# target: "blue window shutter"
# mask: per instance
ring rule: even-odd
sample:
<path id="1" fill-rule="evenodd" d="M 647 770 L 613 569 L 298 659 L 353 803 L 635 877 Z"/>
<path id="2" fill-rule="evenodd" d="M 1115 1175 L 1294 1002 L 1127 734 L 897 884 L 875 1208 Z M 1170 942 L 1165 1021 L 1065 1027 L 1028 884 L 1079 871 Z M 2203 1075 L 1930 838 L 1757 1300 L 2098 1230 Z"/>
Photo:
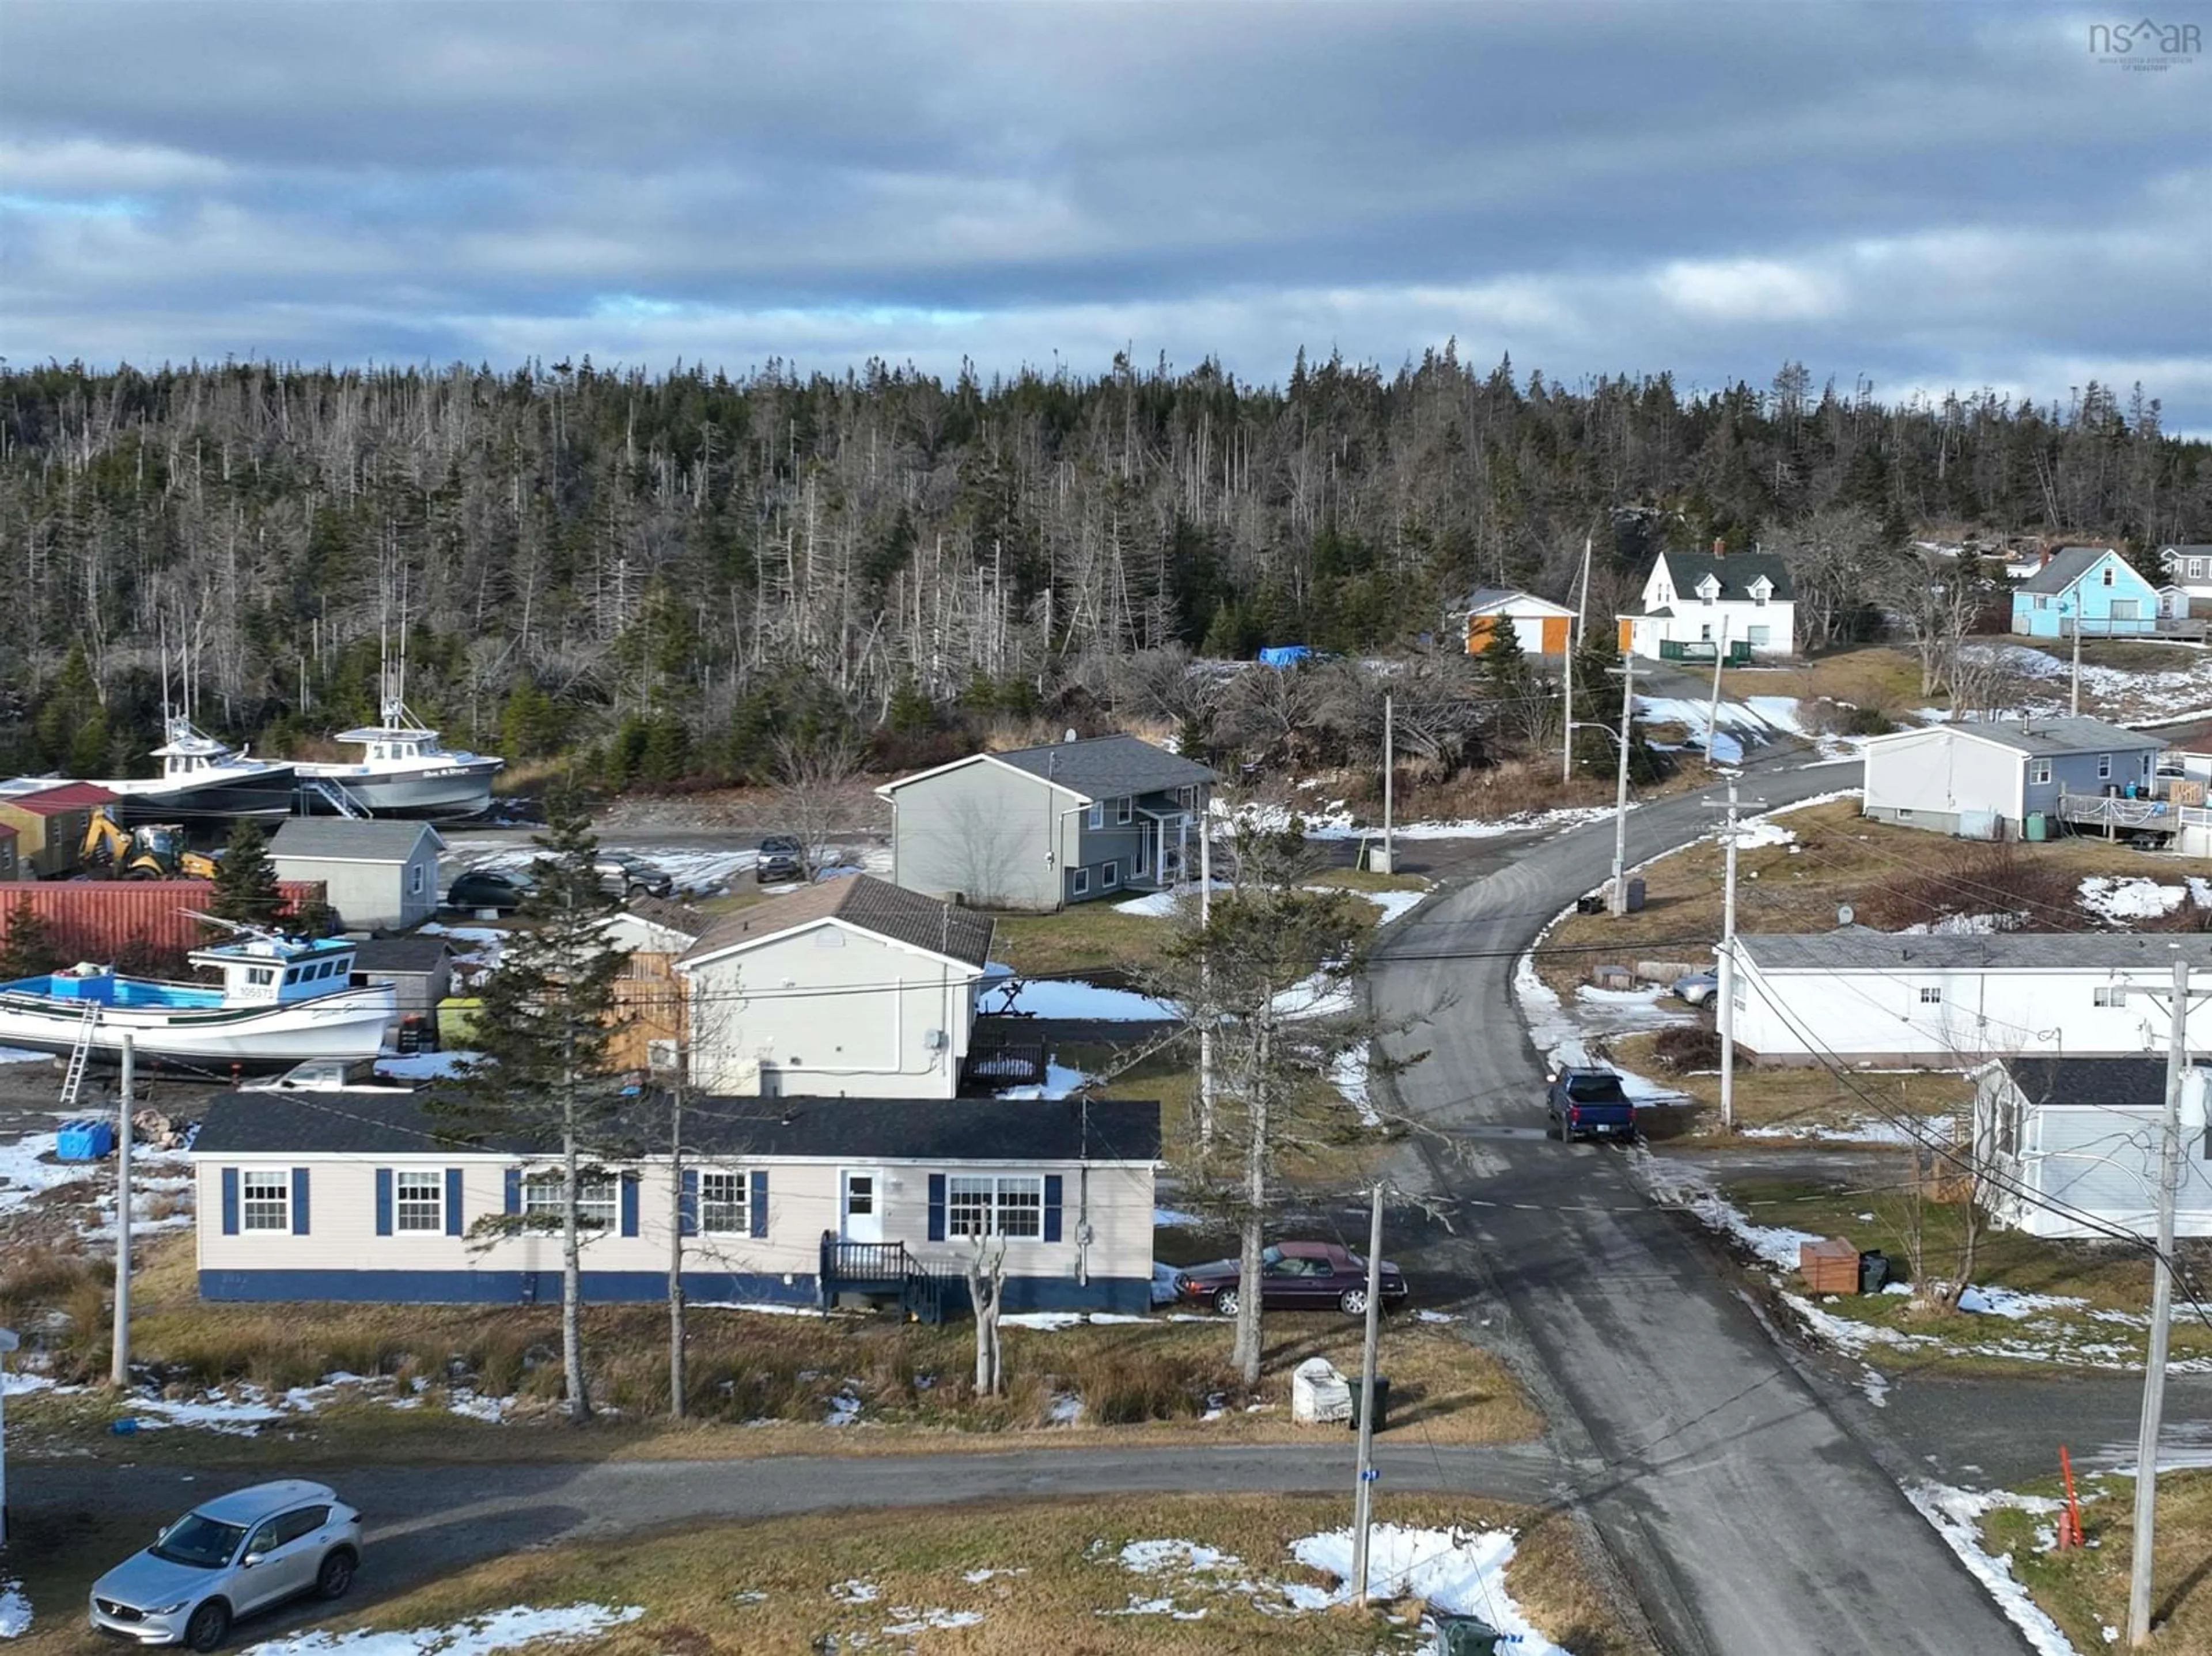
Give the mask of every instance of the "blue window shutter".
<path id="1" fill-rule="evenodd" d="M 766 1170 L 756 1170 L 750 1173 L 748 1214 L 750 1236 L 765 1239 L 769 1233 L 769 1176 Z"/>
<path id="2" fill-rule="evenodd" d="M 1042 1220 L 1042 1240 L 1048 1242 L 1059 1242 L 1062 1236 L 1063 1177 L 1060 1175 L 1047 1175 L 1043 1180 L 1043 1204 Z"/>
<path id="3" fill-rule="evenodd" d="M 509 1167 L 504 1170 L 503 1213 L 512 1216 L 518 1215 L 522 1211 L 522 1170 L 518 1167 Z"/>
<path id="4" fill-rule="evenodd" d="M 309 1188 L 310 1185 L 309 1168 L 295 1167 L 291 1174 L 292 1193 L 291 1229 L 295 1235 L 310 1234 Z"/>
<path id="5" fill-rule="evenodd" d="M 393 1234 L 393 1172 L 388 1168 L 377 1168 L 374 1172 L 375 1210 L 375 1234 L 380 1236 L 388 1236 Z"/>
<path id="6" fill-rule="evenodd" d="M 445 1228 L 447 1236 L 459 1236 L 464 1234 L 463 1197 L 463 1169 L 448 1168 L 445 1174 L 445 1192 L 446 1198 Z"/>
<path id="7" fill-rule="evenodd" d="M 699 1228 L 699 1174 L 696 1168 L 685 1168 L 682 1174 L 678 1216 L 679 1234 L 684 1235 L 696 1234 Z"/>
<path id="8" fill-rule="evenodd" d="M 932 1174 L 928 1176 L 927 1240 L 933 1241 L 945 1241 L 946 1232 L 946 1177 L 943 1174 Z"/>
<path id="9" fill-rule="evenodd" d="M 639 1180 L 635 1174 L 623 1174 L 619 1180 L 620 1209 L 620 1234 L 625 1237 L 636 1237 L 639 1234 Z"/>
<path id="10" fill-rule="evenodd" d="M 224 1234 L 238 1234 L 240 1230 L 240 1175 L 237 1168 L 227 1167 L 221 1169 L 221 1190 L 222 1229 Z"/>

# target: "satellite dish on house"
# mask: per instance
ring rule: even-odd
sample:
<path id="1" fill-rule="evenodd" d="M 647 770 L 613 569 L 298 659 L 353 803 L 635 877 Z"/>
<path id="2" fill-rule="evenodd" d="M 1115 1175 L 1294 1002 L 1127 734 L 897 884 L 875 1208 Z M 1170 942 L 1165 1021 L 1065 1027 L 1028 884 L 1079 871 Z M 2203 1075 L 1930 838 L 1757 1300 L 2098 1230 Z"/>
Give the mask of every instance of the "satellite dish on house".
<path id="1" fill-rule="evenodd" d="M 1838 923 L 1840 927 L 1849 927 L 1854 924 L 1856 917 L 1853 907 L 1847 902 L 1838 906 L 1837 912 Z"/>
<path id="2" fill-rule="evenodd" d="M 1064 743 L 1073 743 L 1079 740 L 1078 733 L 1074 729 L 1070 728 L 1065 731 L 1062 740 Z"/>

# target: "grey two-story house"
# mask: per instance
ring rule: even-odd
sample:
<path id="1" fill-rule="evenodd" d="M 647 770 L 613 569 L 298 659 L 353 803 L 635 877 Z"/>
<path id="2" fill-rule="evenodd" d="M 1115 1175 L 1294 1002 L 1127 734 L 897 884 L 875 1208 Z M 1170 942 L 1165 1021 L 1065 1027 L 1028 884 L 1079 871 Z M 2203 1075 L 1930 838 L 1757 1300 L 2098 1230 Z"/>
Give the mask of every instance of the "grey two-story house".
<path id="1" fill-rule="evenodd" d="M 894 882 L 910 890 L 983 907 L 1048 910 L 1088 899 L 1161 889 L 1195 873 L 1199 837 L 1217 778 L 1207 767 L 1131 736 L 1110 736 L 972 756 L 887 784 L 877 790 L 893 809 Z"/>

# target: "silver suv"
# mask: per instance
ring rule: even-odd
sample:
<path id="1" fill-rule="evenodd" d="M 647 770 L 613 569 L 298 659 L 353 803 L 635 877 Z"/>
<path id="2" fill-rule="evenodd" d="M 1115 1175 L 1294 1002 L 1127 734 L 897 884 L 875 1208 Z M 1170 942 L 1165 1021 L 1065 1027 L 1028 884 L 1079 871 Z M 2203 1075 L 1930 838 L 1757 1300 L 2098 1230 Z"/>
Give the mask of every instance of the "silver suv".
<path id="1" fill-rule="evenodd" d="M 167 1526 L 152 1544 L 98 1578 L 90 1592 L 91 1625 L 150 1645 L 181 1643 L 204 1653 L 223 1642 L 234 1621 L 309 1592 L 333 1600 L 349 1591 L 360 1559 L 360 1515 L 325 1486 L 301 1479 L 255 1485 L 208 1501 Z"/>

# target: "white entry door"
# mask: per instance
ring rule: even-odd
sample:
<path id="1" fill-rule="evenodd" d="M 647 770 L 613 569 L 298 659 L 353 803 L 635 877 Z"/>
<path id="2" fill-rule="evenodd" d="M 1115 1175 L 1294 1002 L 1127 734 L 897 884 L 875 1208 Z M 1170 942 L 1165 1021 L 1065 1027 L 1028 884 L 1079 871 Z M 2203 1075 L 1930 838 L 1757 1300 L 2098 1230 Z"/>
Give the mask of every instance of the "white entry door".
<path id="1" fill-rule="evenodd" d="M 841 1171 L 841 1240 L 858 1243 L 880 1243 L 883 1240 L 881 1204 L 883 1198 L 882 1178 L 875 1169 L 845 1169 Z"/>

